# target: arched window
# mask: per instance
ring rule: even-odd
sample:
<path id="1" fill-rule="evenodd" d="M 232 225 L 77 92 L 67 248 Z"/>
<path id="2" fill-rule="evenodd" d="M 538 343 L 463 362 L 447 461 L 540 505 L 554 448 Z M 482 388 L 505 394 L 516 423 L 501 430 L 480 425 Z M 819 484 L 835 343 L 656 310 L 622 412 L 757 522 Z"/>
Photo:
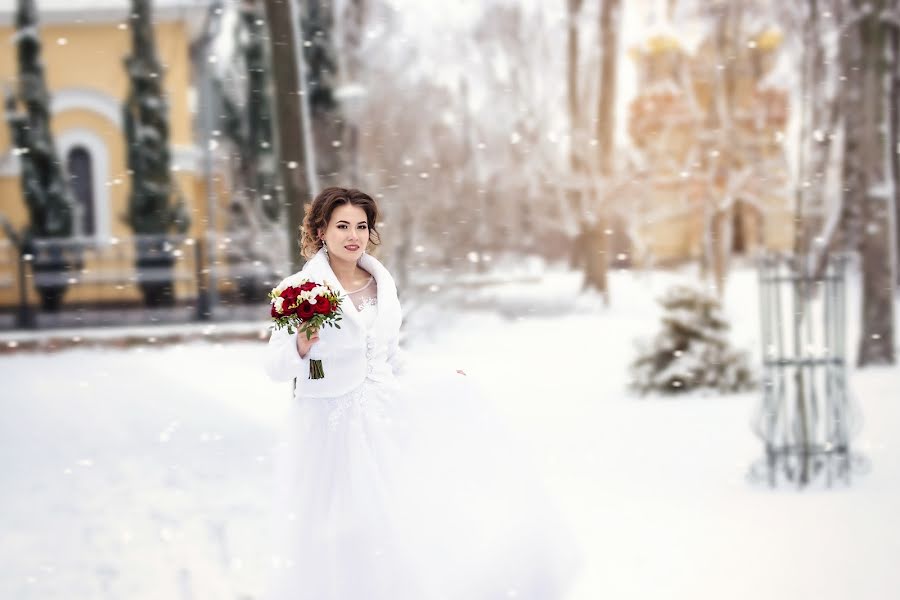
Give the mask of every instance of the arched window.
<path id="1" fill-rule="evenodd" d="M 67 158 L 67 171 L 69 175 L 72 190 L 76 201 L 81 206 L 82 220 L 81 225 L 83 235 L 92 236 L 96 234 L 95 221 L 95 208 L 94 187 L 92 173 L 92 158 L 88 150 L 82 146 L 76 146 L 69 150 Z"/>

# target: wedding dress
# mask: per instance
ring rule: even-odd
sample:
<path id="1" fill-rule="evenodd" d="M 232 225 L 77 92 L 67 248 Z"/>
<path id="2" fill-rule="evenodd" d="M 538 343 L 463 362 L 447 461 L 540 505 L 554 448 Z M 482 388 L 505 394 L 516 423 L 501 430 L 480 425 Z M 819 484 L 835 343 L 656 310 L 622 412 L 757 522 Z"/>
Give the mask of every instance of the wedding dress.
<path id="1" fill-rule="evenodd" d="M 468 377 L 449 367 L 446 372 L 418 371 L 375 382 L 370 378 L 348 393 L 330 398 L 295 396 L 276 459 L 273 559 L 265 600 L 554 600 L 561 599 L 579 568 L 580 556 L 572 537 L 513 442 Z M 372 327 L 378 315 L 377 282 L 373 276 L 364 287 L 347 294 L 367 327 Z"/>

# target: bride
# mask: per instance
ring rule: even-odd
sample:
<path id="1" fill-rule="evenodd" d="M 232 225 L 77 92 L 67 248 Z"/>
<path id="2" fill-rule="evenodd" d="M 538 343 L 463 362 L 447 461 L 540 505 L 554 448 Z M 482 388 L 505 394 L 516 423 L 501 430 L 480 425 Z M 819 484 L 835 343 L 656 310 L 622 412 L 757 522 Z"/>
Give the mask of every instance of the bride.
<path id="1" fill-rule="evenodd" d="M 309 259 L 300 273 L 311 279 L 332 284 L 343 294 L 341 328 L 322 328 L 309 337 L 283 329 L 272 332 L 265 354 L 265 368 L 272 379 L 294 382 L 294 398 L 276 456 L 272 525 L 273 562 L 265 596 L 266 600 L 486 600 L 490 599 L 551 600 L 562 599 L 582 560 L 569 533 L 508 434 L 462 370 L 405 372 L 399 342 L 401 311 L 393 278 L 384 266 L 365 250 L 381 241 L 375 228 L 378 212 L 374 199 L 359 190 L 333 187 L 323 190 L 307 208 L 301 231 L 303 255 Z M 309 360 L 321 360 L 325 377 L 309 379 Z"/>

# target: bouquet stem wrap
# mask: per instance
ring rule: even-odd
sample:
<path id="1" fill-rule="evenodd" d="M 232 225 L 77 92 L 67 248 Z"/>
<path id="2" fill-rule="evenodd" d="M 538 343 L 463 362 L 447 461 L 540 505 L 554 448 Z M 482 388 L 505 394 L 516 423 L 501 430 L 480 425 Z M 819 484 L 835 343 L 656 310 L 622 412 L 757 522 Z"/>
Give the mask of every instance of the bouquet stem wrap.
<path id="1" fill-rule="evenodd" d="M 310 362 L 310 370 L 309 379 L 319 379 L 324 378 L 324 371 L 321 360 L 313 359 Z"/>

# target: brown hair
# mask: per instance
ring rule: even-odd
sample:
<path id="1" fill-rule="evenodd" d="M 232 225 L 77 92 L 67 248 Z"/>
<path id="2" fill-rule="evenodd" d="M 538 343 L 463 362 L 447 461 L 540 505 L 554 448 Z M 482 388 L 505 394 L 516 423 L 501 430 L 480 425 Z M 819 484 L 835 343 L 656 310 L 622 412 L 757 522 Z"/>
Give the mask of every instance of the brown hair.
<path id="1" fill-rule="evenodd" d="M 373 198 L 360 190 L 351 188 L 330 187 L 322 190 L 311 203 L 305 206 L 305 215 L 299 231 L 299 238 L 301 249 L 301 253 L 307 260 L 313 257 L 324 244 L 317 234 L 319 229 L 325 229 L 335 208 L 342 205 L 349 204 L 362 208 L 366 214 L 370 234 L 369 245 L 380 245 L 380 238 L 375 226 L 378 216 L 378 208 Z"/>

